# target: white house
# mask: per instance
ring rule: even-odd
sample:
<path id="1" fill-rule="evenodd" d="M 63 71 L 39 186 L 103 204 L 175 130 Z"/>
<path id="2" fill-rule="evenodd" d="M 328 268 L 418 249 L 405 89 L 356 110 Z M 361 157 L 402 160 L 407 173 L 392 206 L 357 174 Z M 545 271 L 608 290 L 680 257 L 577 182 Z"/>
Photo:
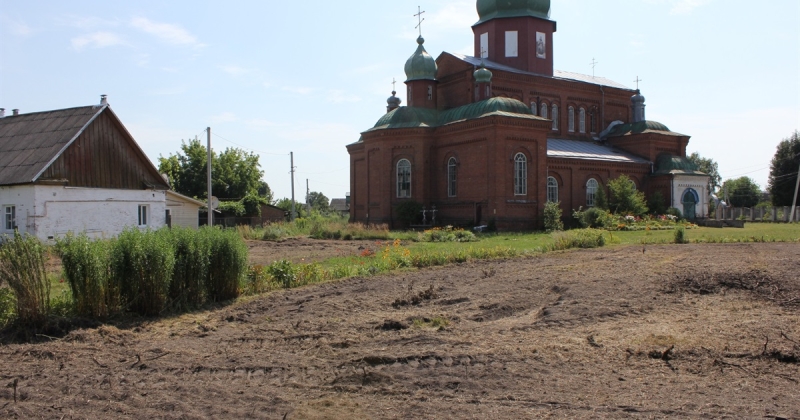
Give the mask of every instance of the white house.
<path id="1" fill-rule="evenodd" d="M 113 237 L 129 226 L 157 229 L 166 225 L 167 217 L 166 191 L 170 188 L 112 110 L 104 97 L 99 105 L 23 114 L 16 111 L 8 117 L 0 109 L 0 203 L 2 219 L 0 235 L 12 234 L 15 229 L 35 236 L 44 241 L 50 241 L 69 232 L 84 232 L 93 237 Z"/>
<path id="2" fill-rule="evenodd" d="M 170 222 L 170 226 L 175 226 L 192 228 L 197 229 L 199 224 L 199 209 L 206 206 L 205 202 L 194 199 L 171 190 L 166 192 L 166 205 L 168 218 Z"/>

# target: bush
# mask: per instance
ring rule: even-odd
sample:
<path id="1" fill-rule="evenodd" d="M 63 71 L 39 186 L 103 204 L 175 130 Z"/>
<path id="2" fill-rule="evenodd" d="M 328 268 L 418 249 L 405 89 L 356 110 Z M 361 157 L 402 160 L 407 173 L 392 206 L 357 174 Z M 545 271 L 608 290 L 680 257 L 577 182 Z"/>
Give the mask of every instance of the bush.
<path id="1" fill-rule="evenodd" d="M 643 192 L 637 190 L 632 180 L 626 175 L 623 174 L 608 183 L 609 192 L 608 207 L 614 214 L 630 215 L 639 216 L 645 215 L 648 211 L 644 194 Z"/>
<path id="2" fill-rule="evenodd" d="M 174 228 L 169 231 L 173 243 L 175 262 L 170 285 L 169 297 L 174 308 L 187 308 L 198 307 L 207 301 L 207 291 L 205 279 L 207 278 L 210 261 L 210 242 L 206 241 L 202 231 L 180 228 Z"/>
<path id="3" fill-rule="evenodd" d="M 562 215 L 562 211 L 560 206 L 560 202 L 551 202 L 549 201 L 545 204 L 543 213 L 544 215 L 544 224 L 545 230 L 549 232 L 558 231 L 562 231 L 564 228 L 563 223 L 561 219 Z"/>
<path id="4" fill-rule="evenodd" d="M 112 246 L 111 257 L 111 274 L 114 283 L 120 287 L 123 303 L 137 313 L 150 316 L 157 315 L 163 312 L 167 306 L 170 283 L 175 263 L 175 254 L 172 242 L 168 236 L 168 231 L 142 231 L 136 228 L 128 228 L 122 232 Z"/>
<path id="5" fill-rule="evenodd" d="M 573 217 L 577 219 L 580 224 L 583 228 L 604 228 L 610 226 L 613 221 L 611 215 L 604 209 L 597 207 L 592 207 L 583 211 L 579 210 L 573 213 Z"/>
<path id="6" fill-rule="evenodd" d="M 297 277 L 297 270 L 291 262 L 285 259 L 274 262 L 267 267 L 268 273 L 280 284 L 285 288 L 290 288 L 295 285 Z"/>
<path id="7" fill-rule="evenodd" d="M 118 282 L 111 282 L 110 268 L 109 263 L 110 249 L 108 241 L 92 241 L 83 233 L 77 236 L 69 234 L 63 239 L 58 239 L 56 248 L 61 257 L 63 273 L 70 287 L 75 312 L 79 315 L 94 318 L 105 318 L 120 311 L 120 291 Z"/>
<path id="8" fill-rule="evenodd" d="M 603 247 L 605 244 L 605 238 L 603 230 L 593 229 L 580 229 L 563 232 L 557 232 L 553 234 L 554 244 L 550 247 L 554 250 L 563 250 L 575 248 L 592 248 Z"/>
<path id="9" fill-rule="evenodd" d="M 672 216 L 676 217 L 678 220 L 683 219 L 682 214 L 682 213 L 679 209 L 674 207 L 670 207 L 669 209 L 668 207 L 666 214 Z"/>
<path id="10" fill-rule="evenodd" d="M 425 242 L 471 242 L 478 241 L 478 238 L 472 232 L 450 226 L 446 226 L 445 228 L 434 228 L 426 230 L 418 235 L 419 240 Z"/>
<path id="11" fill-rule="evenodd" d="M 659 191 L 657 191 L 652 194 L 647 203 L 648 207 L 652 213 L 658 215 L 663 214 L 667 211 L 666 202 L 664 195 Z"/>
<path id="12" fill-rule="evenodd" d="M 679 226 L 675 228 L 674 233 L 674 243 L 679 244 L 685 244 L 689 242 L 687 237 L 685 228 L 683 226 Z"/>
<path id="13" fill-rule="evenodd" d="M 209 301 L 223 301 L 236 298 L 239 292 L 240 283 L 244 283 L 247 272 L 248 247 L 236 231 L 209 227 L 204 227 L 200 232 L 200 237 L 209 244 L 210 259 L 206 285 Z"/>
<path id="14" fill-rule="evenodd" d="M 43 326 L 47 321 L 50 308 L 50 283 L 45 270 L 46 251 L 44 247 L 36 237 L 26 235 L 22 236 L 16 231 L 14 237 L 4 242 L 0 248 L 0 283 L 7 283 L 16 296 L 16 306 L 15 310 L 18 322 L 24 325 L 37 326 Z"/>
<path id="15" fill-rule="evenodd" d="M 395 207 L 395 214 L 398 221 L 408 226 L 409 225 L 417 224 L 421 222 L 421 213 L 423 205 L 415 201 L 403 201 Z"/>

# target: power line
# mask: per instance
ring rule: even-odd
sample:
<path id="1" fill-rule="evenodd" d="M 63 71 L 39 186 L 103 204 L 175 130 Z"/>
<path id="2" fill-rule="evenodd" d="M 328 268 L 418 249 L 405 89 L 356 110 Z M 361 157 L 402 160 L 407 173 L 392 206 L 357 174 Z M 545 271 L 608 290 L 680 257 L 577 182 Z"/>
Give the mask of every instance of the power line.
<path id="1" fill-rule="evenodd" d="M 227 139 L 214 132 L 211 134 L 223 140 L 247 150 L 261 154 L 271 155 L 276 156 L 285 156 L 289 154 L 287 153 L 275 153 L 256 150 L 243 145 L 232 141 Z"/>

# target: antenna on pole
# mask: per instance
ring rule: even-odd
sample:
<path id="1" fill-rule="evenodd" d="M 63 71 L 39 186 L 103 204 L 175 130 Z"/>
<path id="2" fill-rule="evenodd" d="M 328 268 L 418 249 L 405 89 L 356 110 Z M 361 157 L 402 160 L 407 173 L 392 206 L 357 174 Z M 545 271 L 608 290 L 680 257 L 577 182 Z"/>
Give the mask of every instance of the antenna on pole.
<path id="1" fill-rule="evenodd" d="M 421 7 L 419 5 L 418 7 L 418 13 L 412 16 L 418 17 L 418 25 L 414 27 L 416 28 L 414 29 L 419 29 L 419 36 L 422 37 L 421 32 L 421 23 L 426 19 L 422 18 L 422 14 L 426 12 L 425 11 L 421 11 Z"/>

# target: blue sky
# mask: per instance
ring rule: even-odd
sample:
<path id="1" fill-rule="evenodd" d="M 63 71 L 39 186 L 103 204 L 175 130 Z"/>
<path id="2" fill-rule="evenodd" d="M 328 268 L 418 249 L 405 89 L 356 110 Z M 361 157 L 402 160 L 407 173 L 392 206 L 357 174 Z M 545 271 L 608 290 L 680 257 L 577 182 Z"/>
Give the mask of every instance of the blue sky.
<path id="1" fill-rule="evenodd" d="M 443 51 L 472 54 L 472 25 L 478 20 L 474 0 L 386 1 L 149 1 L 124 2 L 90 1 L 0 0 L 0 107 L 24 113 L 93 104 L 108 93 L 111 106 L 153 162 L 179 150 L 182 139 L 205 138 L 204 129 L 212 126 L 212 148 L 240 147 L 260 155 L 266 179 L 277 197 L 290 197 L 289 152 L 295 153 L 297 199 L 302 202 L 307 178 L 312 191 L 320 191 L 330 198 L 343 197 L 349 189 L 349 159 L 344 145 L 354 142 L 383 115 L 394 77 L 398 80 L 398 96 L 405 101 L 403 64 L 415 49 L 417 5 L 425 11 L 422 29 L 426 48 L 435 58 Z M 559 23 L 554 41 L 556 69 L 591 74 L 591 60 L 597 60 L 596 74 L 632 87 L 638 75 L 647 104 L 647 118 L 692 136 L 687 150 L 717 160 L 723 179 L 747 175 L 766 188 L 770 161 L 780 140 L 800 128 L 800 6 L 799 0 L 552 0 L 551 18 Z"/>

